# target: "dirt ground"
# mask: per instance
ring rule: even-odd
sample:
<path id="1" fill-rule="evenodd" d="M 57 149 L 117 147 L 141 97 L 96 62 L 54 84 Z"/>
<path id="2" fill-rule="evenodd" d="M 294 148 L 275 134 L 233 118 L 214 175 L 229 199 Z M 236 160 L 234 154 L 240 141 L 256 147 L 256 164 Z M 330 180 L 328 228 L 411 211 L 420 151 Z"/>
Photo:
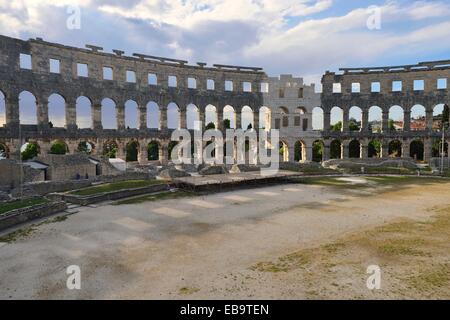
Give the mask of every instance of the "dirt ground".
<path id="1" fill-rule="evenodd" d="M 0 299 L 110 298 L 165 299 L 343 299 L 450 298 L 450 182 L 416 179 L 400 181 L 348 178 L 315 181 L 214 194 L 198 197 L 157 201 L 130 205 L 107 205 L 78 208 L 79 212 L 64 219 L 51 220 L 29 229 L 23 229 L 20 236 L 10 237 L 11 243 L 0 243 Z M 368 265 L 378 265 L 381 269 L 381 290 L 369 290 L 366 286 Z M 77 264 L 81 270 L 81 290 L 68 290 L 66 268 Z"/>

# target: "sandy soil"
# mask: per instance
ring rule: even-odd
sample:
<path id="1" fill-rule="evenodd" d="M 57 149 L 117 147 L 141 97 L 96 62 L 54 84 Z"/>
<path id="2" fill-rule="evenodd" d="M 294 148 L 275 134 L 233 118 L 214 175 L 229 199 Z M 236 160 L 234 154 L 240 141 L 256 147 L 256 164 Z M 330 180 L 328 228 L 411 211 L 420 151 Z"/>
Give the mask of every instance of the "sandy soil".
<path id="1" fill-rule="evenodd" d="M 376 246 L 378 242 L 400 237 L 424 223 L 428 223 L 440 208 L 450 207 L 449 191 L 450 183 L 417 184 L 383 190 L 377 186 L 360 183 L 361 187 L 344 188 L 330 186 L 295 184 L 216 194 L 201 197 L 143 203 L 136 205 L 85 207 L 65 221 L 41 225 L 28 235 L 9 244 L 0 244 L 0 299 L 37 298 L 44 299 L 65 298 L 212 299 L 230 299 L 379 298 L 448 298 L 446 286 L 449 256 L 447 228 L 442 235 L 446 239 L 419 251 L 396 251 L 390 247 Z M 383 270 L 382 290 L 371 291 L 366 288 L 366 267 L 377 263 Z M 66 268 L 70 265 L 80 265 L 82 284 L 81 290 L 67 290 L 66 285 Z M 420 290 L 420 276 L 431 270 L 439 274 L 433 281 L 445 286 L 440 290 L 432 286 L 426 290 Z M 405 224 L 389 233 L 375 229 L 379 226 L 391 227 L 393 222 Z M 437 233 L 434 229 L 428 234 L 415 234 L 420 239 Z M 424 242 L 407 242 L 412 247 L 425 246 Z M 432 256 L 416 254 L 425 250 Z M 412 258 L 417 259 L 417 264 L 407 263 Z"/>

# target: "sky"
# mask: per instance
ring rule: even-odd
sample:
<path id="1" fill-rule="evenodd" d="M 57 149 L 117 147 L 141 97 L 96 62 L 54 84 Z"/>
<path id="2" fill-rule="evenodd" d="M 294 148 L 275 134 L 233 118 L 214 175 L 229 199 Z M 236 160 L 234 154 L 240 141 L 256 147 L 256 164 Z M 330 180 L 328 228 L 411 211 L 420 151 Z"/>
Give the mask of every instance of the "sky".
<path id="1" fill-rule="evenodd" d="M 254 66 L 263 67 L 268 75 L 291 74 L 304 77 L 306 83 L 319 82 L 322 74 L 327 70 L 336 71 L 340 67 L 351 67 L 412 64 L 422 61 L 450 59 L 450 1 L 374 0 L 147 0 L 0 0 L 0 34 L 24 39 L 41 37 L 48 41 L 81 47 L 87 44 L 100 45 L 109 53 L 113 49 L 123 49 L 129 56 L 134 52 L 183 59 L 193 64 L 200 62 Z M 79 29 L 73 15 L 74 11 L 79 13 Z M 0 115 L 4 107 L 0 101 Z"/>

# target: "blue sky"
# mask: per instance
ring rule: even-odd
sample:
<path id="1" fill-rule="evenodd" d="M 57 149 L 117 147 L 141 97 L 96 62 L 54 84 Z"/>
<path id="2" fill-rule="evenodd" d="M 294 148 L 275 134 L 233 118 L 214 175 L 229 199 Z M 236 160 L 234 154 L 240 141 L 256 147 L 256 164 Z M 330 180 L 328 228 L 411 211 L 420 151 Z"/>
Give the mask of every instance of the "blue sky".
<path id="1" fill-rule="evenodd" d="M 87 43 L 102 46 L 107 51 L 120 48 L 130 55 L 135 52 L 185 59 L 193 63 L 200 61 L 210 64 L 217 63 L 261 66 L 271 76 L 287 73 L 305 77 L 306 82 L 319 82 L 322 74 L 327 70 L 336 70 L 340 67 L 408 64 L 426 60 L 450 59 L 450 1 L 375 0 L 371 1 L 349 0 L 135 0 L 128 1 L 120 0 L 22 0 L 18 1 L 0 0 L 0 34 L 21 38 L 42 37 L 48 41 L 83 47 Z M 72 31 L 66 27 L 68 6 L 78 4 L 81 15 L 81 29 Z M 378 6 L 380 14 L 380 29 L 370 31 L 367 27 L 367 21 L 375 12 L 368 7 Z"/>

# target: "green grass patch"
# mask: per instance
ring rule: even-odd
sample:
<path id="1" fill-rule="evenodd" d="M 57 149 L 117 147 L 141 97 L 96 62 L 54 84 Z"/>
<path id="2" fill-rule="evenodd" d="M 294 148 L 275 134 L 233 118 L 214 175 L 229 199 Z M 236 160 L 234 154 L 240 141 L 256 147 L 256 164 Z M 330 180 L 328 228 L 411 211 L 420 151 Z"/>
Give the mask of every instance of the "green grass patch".
<path id="1" fill-rule="evenodd" d="M 47 199 L 43 198 L 30 198 L 32 199 L 19 200 L 0 204 L 0 214 L 2 214 L 13 210 L 43 204 L 50 202 Z"/>
<path id="2" fill-rule="evenodd" d="M 127 181 L 123 181 L 119 182 L 109 183 L 93 186 L 70 192 L 70 194 L 80 196 L 87 196 L 99 194 L 107 192 L 120 191 L 119 190 L 140 188 L 153 185 L 166 184 L 167 182 L 163 180 L 131 180 Z"/>
<path id="3" fill-rule="evenodd" d="M 122 200 L 116 202 L 115 201 L 113 205 L 122 205 L 139 204 L 141 203 L 162 200 L 175 199 L 195 196 L 195 193 L 183 191 L 176 191 L 174 192 L 163 192 L 155 194 L 150 195 L 146 195 L 128 199 Z"/>

